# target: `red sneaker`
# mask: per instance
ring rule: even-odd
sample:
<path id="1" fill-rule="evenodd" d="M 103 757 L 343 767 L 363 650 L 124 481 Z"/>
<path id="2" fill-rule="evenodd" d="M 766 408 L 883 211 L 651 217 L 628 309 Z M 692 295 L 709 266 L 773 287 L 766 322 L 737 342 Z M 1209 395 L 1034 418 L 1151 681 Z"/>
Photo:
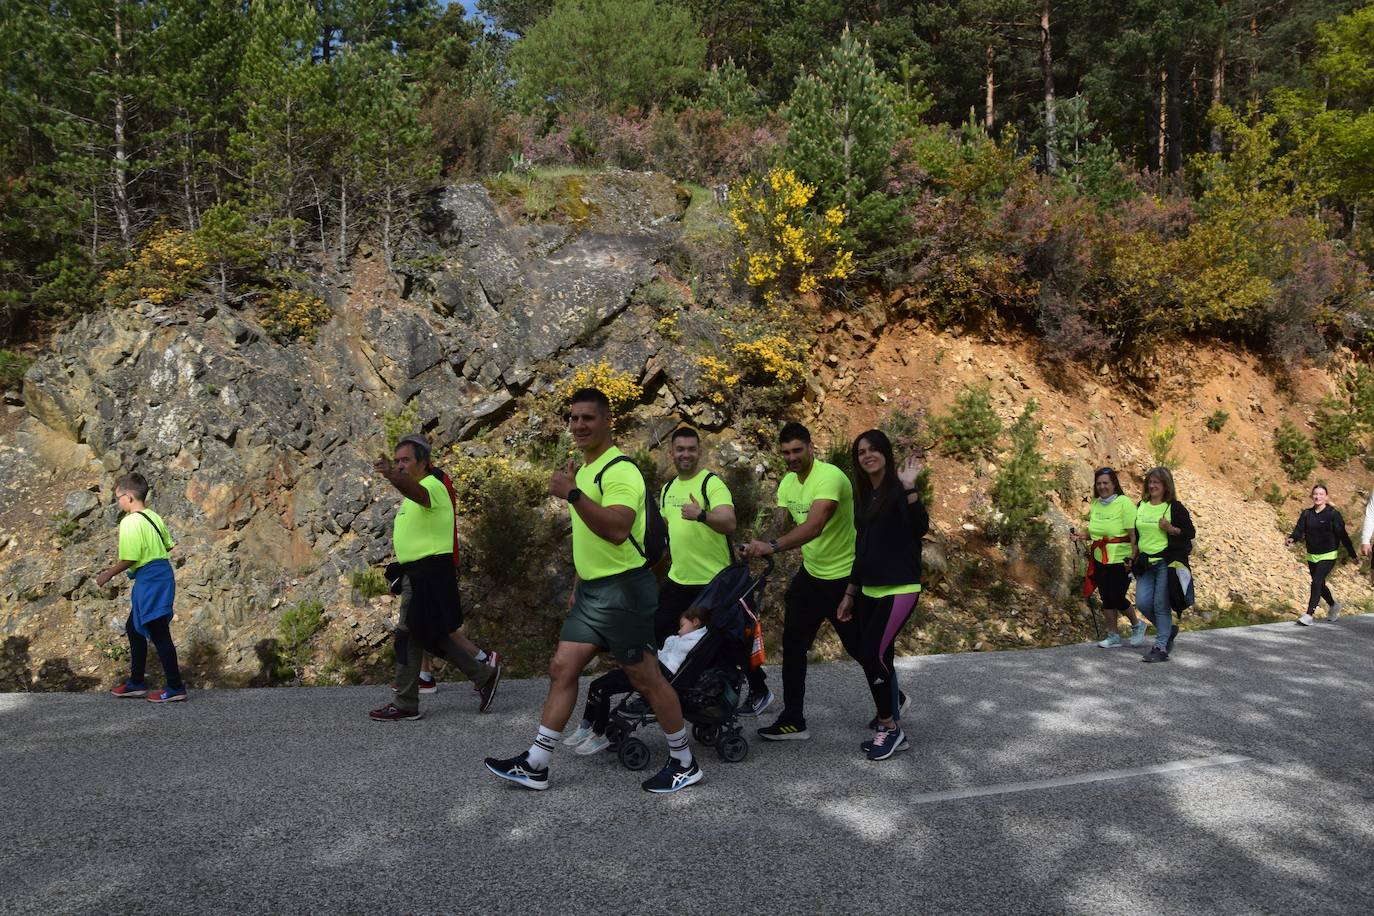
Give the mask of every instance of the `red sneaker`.
<path id="1" fill-rule="evenodd" d="M 175 690 L 165 689 L 154 694 L 146 696 L 147 702 L 160 703 L 180 702 L 188 700 L 188 693 L 185 687 Z"/>
<path id="2" fill-rule="evenodd" d="M 418 720 L 422 717 L 419 710 L 408 712 L 400 709 L 393 704 L 387 704 L 386 706 L 369 712 L 369 716 L 372 720 L 393 722 Z"/>
<path id="3" fill-rule="evenodd" d="M 437 679 L 432 678 L 428 680 L 421 678 L 419 682 L 418 694 L 433 694 L 437 693 L 438 687 Z"/>
<path id="4" fill-rule="evenodd" d="M 488 666 L 499 670 L 503 660 L 501 653 L 494 651 L 488 651 L 486 660 L 482 663 Z M 475 683 L 473 683 L 473 690 L 480 693 L 482 688 Z"/>
<path id="5" fill-rule="evenodd" d="M 111 689 L 110 693 L 114 696 L 120 698 L 139 698 L 146 697 L 148 692 L 145 686 L 136 686 L 126 682 Z"/>

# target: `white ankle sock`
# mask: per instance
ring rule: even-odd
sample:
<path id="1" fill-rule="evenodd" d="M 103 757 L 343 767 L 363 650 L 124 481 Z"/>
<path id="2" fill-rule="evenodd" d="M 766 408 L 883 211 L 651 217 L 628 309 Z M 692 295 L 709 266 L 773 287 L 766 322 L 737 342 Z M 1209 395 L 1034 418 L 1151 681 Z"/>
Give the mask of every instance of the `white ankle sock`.
<path id="1" fill-rule="evenodd" d="M 685 724 L 679 731 L 666 735 L 670 754 L 673 759 L 683 766 L 689 765 L 692 761 L 692 754 L 688 741 L 688 730 Z"/>
<path id="2" fill-rule="evenodd" d="M 423 681 L 433 681 L 433 676 L 431 672 L 427 670 L 422 669 L 419 673 L 419 678 Z"/>
<path id="3" fill-rule="evenodd" d="M 479 662 L 485 663 L 488 658 L 488 653 L 479 647 L 476 654 L 474 657 Z"/>
<path id="4" fill-rule="evenodd" d="M 528 761 L 533 768 L 543 768 L 547 766 L 551 758 L 552 752 L 558 739 L 561 735 L 561 731 L 548 728 L 540 724 L 535 739 L 528 752 Z"/>

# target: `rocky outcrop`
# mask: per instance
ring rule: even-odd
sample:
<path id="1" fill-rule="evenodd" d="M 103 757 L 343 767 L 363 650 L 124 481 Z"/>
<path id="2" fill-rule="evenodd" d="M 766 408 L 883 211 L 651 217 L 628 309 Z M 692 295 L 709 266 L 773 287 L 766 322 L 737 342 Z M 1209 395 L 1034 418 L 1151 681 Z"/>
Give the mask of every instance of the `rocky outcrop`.
<path id="1" fill-rule="evenodd" d="M 324 289 L 334 314 L 310 344 L 281 345 L 268 337 L 250 314 L 191 300 L 163 307 L 144 302 L 82 318 L 57 337 L 24 379 L 22 408 L 10 407 L 0 457 L 9 506 L 0 516 L 0 635 L 28 640 L 39 655 L 48 646 L 118 645 L 128 601 L 122 591 L 95 589 L 92 578 L 114 555 L 113 479 L 120 473 L 139 469 L 154 483 L 153 500 L 176 534 L 181 638 L 213 645 L 227 671 L 251 671 L 283 610 L 301 599 L 322 600 L 343 638 L 370 647 L 381 641 L 392 608 L 386 600 L 360 601 L 349 585 L 352 572 L 379 564 L 390 552 L 390 525 L 397 498 L 370 472 L 373 459 L 386 448 L 382 418 L 412 404 L 423 428 L 441 442 L 462 439 L 506 417 L 524 391 L 562 376 L 562 368 L 600 357 L 642 379 L 659 346 L 651 320 L 625 312 L 676 230 L 681 207 L 673 184 L 660 176 L 616 172 L 585 180 L 590 216 L 578 227 L 533 224 L 505 217 L 480 184 L 449 188 L 437 195 L 430 210 L 431 233 L 411 254 L 435 254 L 444 266 L 426 273 L 398 270 L 402 300 L 378 262 L 364 260 Z M 597 334 L 603 325 L 624 314 L 614 333 Z"/>

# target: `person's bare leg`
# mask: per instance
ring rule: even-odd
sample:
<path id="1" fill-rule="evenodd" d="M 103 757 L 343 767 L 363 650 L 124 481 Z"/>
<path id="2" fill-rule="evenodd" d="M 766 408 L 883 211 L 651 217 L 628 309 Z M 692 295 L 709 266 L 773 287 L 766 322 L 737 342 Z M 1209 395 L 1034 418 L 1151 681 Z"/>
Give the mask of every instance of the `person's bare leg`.
<path id="1" fill-rule="evenodd" d="M 1108 632 L 1120 636 L 1119 627 L 1119 611 L 1103 607 L 1101 610 L 1105 625 Z"/>
<path id="2" fill-rule="evenodd" d="M 547 728 L 561 732 L 571 716 L 578 696 L 578 679 L 583 671 L 600 650 L 598 646 L 591 644 L 560 641 L 549 666 L 550 685 L 541 716 L 541 724 Z"/>
<path id="3" fill-rule="evenodd" d="M 663 731 L 669 734 L 680 731 L 684 725 L 679 698 L 661 671 L 656 657 L 648 653 L 636 664 L 622 666 L 635 689 L 651 706 Z"/>

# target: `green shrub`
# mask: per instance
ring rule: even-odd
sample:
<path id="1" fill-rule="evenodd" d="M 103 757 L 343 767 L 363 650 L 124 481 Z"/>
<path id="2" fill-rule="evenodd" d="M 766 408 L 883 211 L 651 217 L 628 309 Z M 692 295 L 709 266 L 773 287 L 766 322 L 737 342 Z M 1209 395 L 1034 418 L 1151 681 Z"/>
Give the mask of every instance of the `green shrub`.
<path id="1" fill-rule="evenodd" d="M 1208 430 L 1213 433 L 1220 433 L 1229 419 L 1229 414 L 1226 410 L 1218 408 L 1210 414 L 1205 420 L 1205 425 Z"/>
<path id="2" fill-rule="evenodd" d="M 1039 518 L 1048 508 L 1048 492 L 1052 486 L 1049 477 L 1050 468 L 1037 446 L 1042 423 L 1035 417 L 1039 404 L 1033 399 L 1028 402 L 1010 430 L 1011 450 L 999 469 L 990 494 L 993 506 L 1002 514 L 992 533 L 1001 540 L 1009 542 L 1024 538 L 1039 529 Z"/>
<path id="3" fill-rule="evenodd" d="M 846 431 L 839 426 L 829 428 L 826 434 L 827 445 L 821 456 L 821 460 L 840 468 L 852 480 L 856 470 L 853 461 L 851 442 Z"/>
<path id="4" fill-rule="evenodd" d="M 389 587 L 382 572 L 373 568 L 366 568 L 353 571 L 350 577 L 351 587 L 361 598 L 368 599 L 389 593 Z"/>
<path id="5" fill-rule="evenodd" d="M 962 387 L 947 415 L 933 417 L 930 421 L 931 432 L 938 441 L 942 452 L 948 456 L 969 459 L 980 456 L 991 458 L 1002 430 L 1001 422 L 991 407 L 990 388 L 984 385 Z"/>
<path id="6" fill-rule="evenodd" d="M 756 522 L 760 520 L 766 494 L 757 474 L 751 466 L 734 465 L 720 472 L 723 480 L 730 491 L 736 516 L 737 528 L 734 538 L 735 542 L 743 542 L 745 533 L 754 531 Z"/>
<path id="7" fill-rule="evenodd" d="M 1329 396 L 1324 399 L 1314 412 L 1315 433 L 1314 438 L 1316 449 L 1328 464 L 1341 465 L 1362 452 L 1359 417 L 1352 406 Z"/>
<path id="8" fill-rule="evenodd" d="M 281 661 L 296 677 L 300 677 L 310 657 L 310 642 L 324 624 L 323 605 L 317 601 L 302 601 L 286 611 L 279 620 L 278 627 L 280 638 L 278 650 Z"/>
<path id="9" fill-rule="evenodd" d="M 1262 498 L 1276 510 L 1282 510 L 1286 502 L 1286 496 L 1277 483 L 1271 483 L 1269 490 L 1262 494 Z"/>
<path id="10" fill-rule="evenodd" d="M 535 553 L 544 531 L 543 519 L 527 487 L 518 476 L 511 474 L 494 474 L 484 479 L 470 491 L 465 500 L 473 509 L 465 545 L 476 564 L 497 585 L 508 585 L 525 577 L 527 561 Z"/>
<path id="11" fill-rule="evenodd" d="M 1308 437 L 1289 420 L 1284 418 L 1275 434 L 1274 450 L 1281 466 L 1290 480 L 1294 482 L 1303 481 L 1315 469 L 1317 462 L 1312 444 Z"/>
<path id="12" fill-rule="evenodd" d="M 417 408 L 413 402 L 406 402 L 398 413 L 387 413 L 382 420 L 385 432 L 385 448 L 389 456 L 395 444 L 404 436 L 418 432 L 420 428 L 420 420 Z"/>
<path id="13" fill-rule="evenodd" d="M 22 354 L 6 349 L 0 349 L 0 388 L 18 388 L 22 382 L 23 376 L 33 361 Z"/>
<path id="14" fill-rule="evenodd" d="M 1160 425 L 1160 419 L 1157 414 L 1153 419 L 1152 427 L 1149 433 L 1149 439 L 1152 460 L 1155 466 L 1171 468 L 1175 465 L 1177 459 L 1173 450 L 1173 446 L 1177 431 L 1176 425 L 1172 423 Z"/>

